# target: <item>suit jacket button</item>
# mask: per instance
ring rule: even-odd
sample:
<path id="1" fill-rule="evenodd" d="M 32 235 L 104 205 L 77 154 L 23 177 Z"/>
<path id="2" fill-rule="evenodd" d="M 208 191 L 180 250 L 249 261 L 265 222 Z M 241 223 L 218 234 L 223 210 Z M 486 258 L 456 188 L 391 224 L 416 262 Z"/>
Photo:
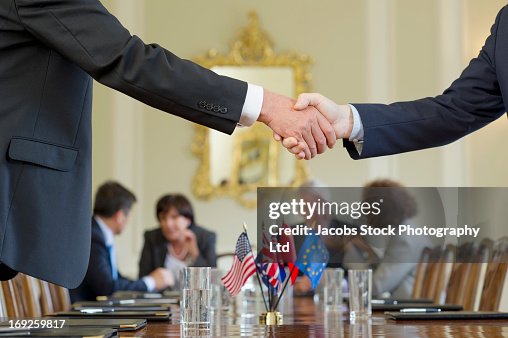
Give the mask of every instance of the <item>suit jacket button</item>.
<path id="1" fill-rule="evenodd" d="M 225 114 L 229 111 L 228 110 L 226 107 L 222 107 L 221 110 L 222 113 Z"/>
<path id="2" fill-rule="evenodd" d="M 221 107 L 219 105 L 215 105 L 217 106 L 214 106 L 213 111 L 217 113 L 219 113 L 221 111 Z"/>
<path id="3" fill-rule="evenodd" d="M 205 108 L 207 104 L 207 102 L 205 101 L 200 101 L 198 104 L 199 107 L 201 108 Z"/>
<path id="4" fill-rule="evenodd" d="M 213 109 L 213 105 L 211 104 L 207 104 L 206 106 L 206 110 L 211 111 Z"/>

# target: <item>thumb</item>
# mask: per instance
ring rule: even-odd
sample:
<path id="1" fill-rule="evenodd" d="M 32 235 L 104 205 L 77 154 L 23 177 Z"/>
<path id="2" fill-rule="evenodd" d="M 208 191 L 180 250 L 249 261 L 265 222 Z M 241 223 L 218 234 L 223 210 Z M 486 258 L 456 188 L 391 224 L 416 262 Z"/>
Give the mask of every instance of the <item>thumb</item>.
<path id="1" fill-rule="evenodd" d="M 294 106 L 295 111 L 296 110 L 302 110 L 308 107 L 309 106 L 315 106 L 319 105 L 321 101 L 321 97 L 319 94 L 315 93 L 302 93 L 304 94 L 300 94 Z"/>

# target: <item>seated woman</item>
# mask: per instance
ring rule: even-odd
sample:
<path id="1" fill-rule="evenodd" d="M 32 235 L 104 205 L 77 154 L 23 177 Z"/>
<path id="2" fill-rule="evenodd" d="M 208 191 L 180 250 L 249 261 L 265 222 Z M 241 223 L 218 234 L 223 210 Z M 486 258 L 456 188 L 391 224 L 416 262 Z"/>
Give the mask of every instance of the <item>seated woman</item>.
<path id="1" fill-rule="evenodd" d="M 192 206 L 185 196 L 178 194 L 169 194 L 159 199 L 156 206 L 156 216 L 159 223 L 159 228 L 145 232 L 144 236 L 145 240 L 139 265 L 139 274 L 140 278 L 148 274 L 158 267 L 164 267 L 171 271 L 175 280 L 174 288 L 178 288 L 180 270 L 187 266 L 216 267 L 216 234 L 196 225 Z"/>

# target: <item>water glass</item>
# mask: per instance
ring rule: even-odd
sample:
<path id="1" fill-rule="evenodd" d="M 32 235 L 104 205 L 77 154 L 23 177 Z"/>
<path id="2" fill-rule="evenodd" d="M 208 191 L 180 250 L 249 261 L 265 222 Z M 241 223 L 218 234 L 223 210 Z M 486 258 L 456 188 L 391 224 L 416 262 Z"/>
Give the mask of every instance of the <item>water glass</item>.
<path id="1" fill-rule="evenodd" d="M 182 270 L 181 275 L 182 298 L 181 307 L 181 325 L 184 330 L 210 330 L 210 320 L 211 322 L 210 305 L 211 285 L 210 281 L 211 277 L 211 268 L 207 267 L 187 267 Z"/>
<path id="2" fill-rule="evenodd" d="M 349 303 L 350 317 L 351 319 L 360 318 L 365 318 L 370 316 L 372 311 L 371 308 L 372 276 L 372 270 L 348 270 L 349 284 L 349 292 L 350 290 Z"/>
<path id="3" fill-rule="evenodd" d="M 211 310 L 216 313 L 225 312 L 229 311 L 232 300 L 231 295 L 222 282 L 221 278 L 226 274 L 225 271 L 217 268 L 212 268 L 211 271 Z"/>
<path id="4" fill-rule="evenodd" d="M 324 300 L 324 304 L 325 310 L 330 311 L 340 311 L 342 306 L 343 301 L 342 296 L 342 285 L 344 270 L 340 268 L 329 268 L 325 270 Z"/>

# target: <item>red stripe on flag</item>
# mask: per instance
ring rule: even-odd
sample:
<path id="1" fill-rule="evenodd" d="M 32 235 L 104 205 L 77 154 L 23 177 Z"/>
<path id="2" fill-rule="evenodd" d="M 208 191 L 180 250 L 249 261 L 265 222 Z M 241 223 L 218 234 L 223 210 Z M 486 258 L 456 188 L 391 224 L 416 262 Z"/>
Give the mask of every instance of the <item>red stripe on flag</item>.
<path id="1" fill-rule="evenodd" d="M 244 258 L 242 262 L 235 255 L 233 265 L 228 273 L 224 277 L 220 278 L 230 293 L 234 296 L 240 292 L 241 288 L 245 283 L 250 276 L 255 273 L 256 269 L 255 263 L 253 258 L 252 253 L 248 253 Z"/>

